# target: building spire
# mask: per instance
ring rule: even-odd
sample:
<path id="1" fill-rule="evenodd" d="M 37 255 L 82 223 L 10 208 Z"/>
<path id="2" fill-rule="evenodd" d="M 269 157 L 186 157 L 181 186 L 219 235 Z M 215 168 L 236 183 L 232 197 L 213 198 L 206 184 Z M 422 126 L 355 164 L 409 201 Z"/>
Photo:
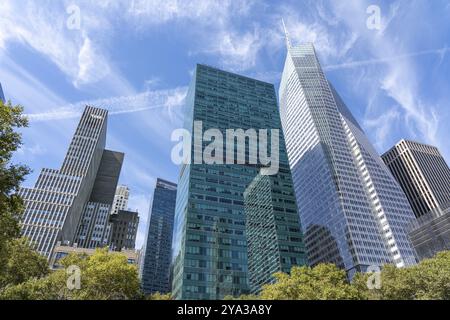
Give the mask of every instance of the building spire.
<path id="1" fill-rule="evenodd" d="M 286 46 L 287 46 L 288 51 L 291 49 L 292 45 L 290 40 L 289 33 L 288 33 L 283 17 L 282 19 L 282 23 L 285 35 Z"/>

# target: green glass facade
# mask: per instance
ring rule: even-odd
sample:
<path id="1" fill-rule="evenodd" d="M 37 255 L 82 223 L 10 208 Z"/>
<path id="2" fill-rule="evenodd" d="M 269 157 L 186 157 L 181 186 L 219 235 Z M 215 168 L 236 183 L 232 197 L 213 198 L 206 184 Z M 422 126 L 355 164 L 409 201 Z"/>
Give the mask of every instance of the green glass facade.
<path id="1" fill-rule="evenodd" d="M 293 266 L 306 264 L 305 249 L 300 231 L 299 220 L 290 170 L 282 168 L 277 176 L 271 176 L 257 175 L 244 193 L 244 198 L 246 218 L 246 232 L 248 251 L 249 284 L 251 293 L 258 294 L 264 284 L 271 283 L 275 280 L 273 274 L 280 271 L 289 273 Z"/>
<path id="2" fill-rule="evenodd" d="M 221 299 L 228 294 L 236 296 L 250 292 L 244 192 L 259 174 L 259 166 L 248 164 L 192 164 L 182 165 L 178 186 L 173 246 L 173 280 L 172 293 L 176 299 Z M 269 178 L 282 186 L 274 191 L 287 194 L 288 200 L 282 197 L 277 198 L 277 213 L 273 218 L 298 222 L 291 230 L 301 247 L 302 239 L 290 173 L 275 92 L 273 85 L 206 66 L 198 64 L 188 95 L 185 113 L 186 127 L 192 134 L 194 121 L 203 121 L 203 132 L 211 128 L 219 129 L 225 138 L 227 129 L 268 129 L 280 129 L 279 173 Z M 303 252 L 297 252 L 296 263 L 304 264 Z M 191 154 L 193 160 L 195 151 L 199 151 L 193 136 Z M 203 142 L 203 150 L 211 142 Z M 247 156 L 249 152 L 248 145 L 246 151 Z"/>

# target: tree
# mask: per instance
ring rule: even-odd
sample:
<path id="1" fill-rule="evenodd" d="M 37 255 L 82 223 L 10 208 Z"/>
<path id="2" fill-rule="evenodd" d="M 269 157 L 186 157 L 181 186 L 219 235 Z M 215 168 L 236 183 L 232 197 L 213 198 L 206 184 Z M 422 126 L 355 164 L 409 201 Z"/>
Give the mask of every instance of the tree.
<path id="1" fill-rule="evenodd" d="M 14 286 L 9 286 L 0 292 L 0 300 L 65 300 L 69 298 L 70 291 L 67 289 L 66 282 L 67 276 L 64 270 L 60 270 L 53 272 L 46 277 L 38 279 L 39 278 L 32 278 L 27 281 Z"/>
<path id="2" fill-rule="evenodd" d="M 6 105 L 0 100 L 0 278 L 4 277 L 5 270 L 5 266 L 8 260 L 7 246 L 9 241 L 20 236 L 20 227 L 19 223 L 23 208 L 23 204 L 18 194 L 20 184 L 29 172 L 29 168 L 22 165 L 15 165 L 10 163 L 13 154 L 22 145 L 21 135 L 18 131 L 19 128 L 25 127 L 29 124 L 26 118 L 23 114 L 23 107 L 18 105 L 14 107 L 9 101 Z"/>
<path id="3" fill-rule="evenodd" d="M 450 299 L 450 251 L 445 251 L 437 254 L 434 258 L 422 260 L 418 265 L 406 268 L 397 268 L 392 265 L 388 265 L 384 266 L 380 275 L 381 284 L 379 289 L 369 289 L 367 286 L 367 279 L 370 275 L 359 274 L 354 278 L 353 285 L 368 299 L 395 300 L 422 300 L 426 299 L 441 300 L 446 300 Z"/>
<path id="4" fill-rule="evenodd" d="M 290 275 L 283 273 L 277 273 L 274 275 L 276 279 L 276 283 L 263 286 L 261 294 L 261 299 L 276 300 L 337 300 L 360 299 L 361 295 L 356 288 L 351 285 L 347 279 L 346 273 L 333 264 L 320 264 L 313 268 L 305 266 L 299 267 L 293 267 Z"/>
<path id="5" fill-rule="evenodd" d="M 172 297 L 170 293 L 166 294 L 162 294 L 158 292 L 151 295 L 148 295 L 146 299 L 149 300 L 172 300 Z"/>
<path id="6" fill-rule="evenodd" d="M 2 277 L 0 277 L 0 289 L 5 287 L 8 285 L 17 285 L 26 281 L 32 278 L 40 278 L 47 275 L 49 271 L 47 259 L 37 253 L 25 238 L 21 238 L 8 241 L 6 247 L 8 253 L 8 257 Z"/>
<path id="7" fill-rule="evenodd" d="M 236 297 L 229 295 L 224 297 L 224 300 L 237 300 L 235 301 L 242 300 L 260 300 L 261 298 L 257 295 L 247 294 L 249 295 L 242 295 L 238 297 Z"/>
<path id="8" fill-rule="evenodd" d="M 72 254 L 64 258 L 60 262 L 64 269 L 53 272 L 46 277 L 39 279 L 32 279 L 19 285 L 6 288 L 0 295 L 0 299 L 65 300 L 115 300 L 142 299 L 143 295 L 140 289 L 140 285 L 136 266 L 129 264 L 126 256 L 120 253 L 112 253 L 105 249 L 97 249 L 95 253 L 91 256 L 76 254 Z M 68 282 L 71 283 L 70 278 L 75 274 L 65 272 L 71 269 L 68 267 L 74 267 L 80 271 L 80 284 L 79 288 L 73 288 L 68 286 Z"/>

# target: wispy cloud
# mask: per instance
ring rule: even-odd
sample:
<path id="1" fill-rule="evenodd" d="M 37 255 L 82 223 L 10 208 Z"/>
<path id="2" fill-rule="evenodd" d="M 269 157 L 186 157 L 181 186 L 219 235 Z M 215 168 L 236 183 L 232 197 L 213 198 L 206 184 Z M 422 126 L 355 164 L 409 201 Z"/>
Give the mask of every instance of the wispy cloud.
<path id="1" fill-rule="evenodd" d="M 5 51 L 10 43 L 20 43 L 28 46 L 54 63 L 70 80 L 76 88 L 104 80 L 116 90 L 120 90 L 121 93 L 132 93 L 132 88 L 110 62 L 103 49 L 98 34 L 95 43 L 92 39 L 91 33 L 101 28 L 106 28 L 110 25 L 105 17 L 99 14 L 97 10 L 88 10 L 93 8 L 86 7 L 86 10 L 80 11 L 81 24 L 79 29 L 69 29 L 66 24 L 70 16 L 66 11 L 72 3 L 66 0 L 57 2 L 49 1 L 35 1 L 29 0 L 23 1 L 3 0 L 0 5 L 0 50 Z"/>

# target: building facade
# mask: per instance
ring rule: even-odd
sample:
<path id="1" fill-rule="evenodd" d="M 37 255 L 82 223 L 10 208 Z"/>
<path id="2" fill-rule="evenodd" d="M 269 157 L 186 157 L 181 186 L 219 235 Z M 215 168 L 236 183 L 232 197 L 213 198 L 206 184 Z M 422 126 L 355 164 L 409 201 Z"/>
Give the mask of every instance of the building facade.
<path id="1" fill-rule="evenodd" d="M 450 207 L 445 210 L 433 210 L 422 216 L 412 223 L 409 229 L 409 236 L 420 260 L 433 257 L 437 253 L 441 251 L 450 250 Z"/>
<path id="2" fill-rule="evenodd" d="M 222 164 L 215 162 L 211 164 L 193 162 L 182 165 L 178 186 L 173 246 L 173 278 L 172 293 L 176 299 L 220 299 L 228 295 L 236 296 L 250 292 L 248 269 L 248 251 L 246 233 L 246 217 L 244 203 L 244 192 L 260 172 L 261 167 L 248 161 L 242 163 Z M 192 135 L 190 156 L 193 160 L 208 145 L 207 141 L 199 142 L 195 136 L 211 129 L 225 136 L 227 131 L 240 129 L 244 131 L 255 129 L 279 130 L 281 127 L 274 88 L 271 84 L 223 71 L 203 65 L 197 65 L 194 77 L 187 97 L 185 127 Z M 279 146 L 279 169 L 290 177 L 289 169 L 283 136 L 281 131 Z M 296 209 L 290 212 L 290 207 L 280 202 L 277 207 L 288 216 L 294 216 L 298 225 L 290 231 L 298 239 L 302 238 Z M 298 253 L 294 264 L 304 264 L 302 253 Z M 245 157 L 250 159 L 250 145 L 245 146 Z M 202 129 L 195 128 L 194 123 L 202 122 Z"/>
<path id="3" fill-rule="evenodd" d="M 387 263 L 392 263 L 399 267 L 411 265 L 416 263 L 415 253 L 408 238 L 406 227 L 414 218 L 411 208 L 402 190 L 393 177 L 336 91 L 326 78 L 316 54 L 313 44 L 307 44 L 291 47 L 288 40 L 288 51 L 279 91 L 281 117 L 286 138 L 287 149 L 294 182 L 296 196 L 304 234 L 309 264 L 313 266 L 322 262 L 331 262 L 346 270 L 350 277 L 357 271 L 366 271 L 369 266 L 380 266 Z"/>
<path id="4" fill-rule="evenodd" d="M 450 250 L 450 168 L 436 147 L 412 141 L 402 140 L 383 155 L 382 158 L 404 191 L 414 211 L 417 220 L 412 223 L 409 230 L 410 239 L 420 259 L 430 258 L 440 251 L 445 250 Z"/>
<path id="5" fill-rule="evenodd" d="M 246 234 L 248 250 L 248 269 L 250 290 L 252 294 L 259 294 L 263 285 L 274 282 L 273 274 L 279 272 L 290 273 L 291 268 L 296 265 L 301 265 L 306 263 L 305 249 L 303 240 L 297 232 L 299 228 L 299 222 L 290 170 L 283 170 L 276 176 L 257 175 L 244 193 L 244 199 L 246 219 Z M 282 202 L 284 207 L 279 207 Z"/>
<path id="6" fill-rule="evenodd" d="M 115 251 L 130 250 L 134 250 L 136 238 L 139 222 L 139 217 L 138 212 L 129 211 L 123 210 L 118 210 L 120 211 L 116 214 L 111 215 L 110 219 L 111 225 L 111 229 L 110 248 Z"/>
<path id="7" fill-rule="evenodd" d="M 128 186 L 123 185 L 119 185 L 116 190 L 114 198 L 112 214 L 116 214 L 121 210 L 127 210 L 128 208 L 128 204 L 130 192 Z"/>
<path id="8" fill-rule="evenodd" d="M 21 222 L 22 234 L 35 244 L 37 251 L 49 259 L 57 241 L 73 243 L 76 239 L 77 229 L 87 203 L 90 198 L 105 149 L 107 125 L 107 110 L 87 106 L 84 111 L 71 142 L 63 163 L 59 170 L 44 168 L 40 174 L 34 188 L 21 188 L 20 195 L 24 201 L 25 211 Z"/>
<path id="9" fill-rule="evenodd" d="M 167 293 L 171 292 L 171 264 L 172 242 L 173 229 L 177 188 L 176 184 L 160 179 L 156 181 L 156 187 L 154 192 L 149 225 L 144 248 L 143 251 L 144 255 L 141 275 L 142 281 L 142 288 L 145 294 L 162 293 Z"/>
<path id="10" fill-rule="evenodd" d="M 450 207 L 450 169 L 445 160 L 436 147 L 412 141 L 402 140 L 383 155 L 382 158 L 402 188 L 406 195 L 417 218 L 421 217 L 433 210 L 443 211 Z"/>
<path id="11" fill-rule="evenodd" d="M 2 87 L 1 82 L 0 85 L 0 102 L 1 100 L 4 104 L 6 102 Z"/>

